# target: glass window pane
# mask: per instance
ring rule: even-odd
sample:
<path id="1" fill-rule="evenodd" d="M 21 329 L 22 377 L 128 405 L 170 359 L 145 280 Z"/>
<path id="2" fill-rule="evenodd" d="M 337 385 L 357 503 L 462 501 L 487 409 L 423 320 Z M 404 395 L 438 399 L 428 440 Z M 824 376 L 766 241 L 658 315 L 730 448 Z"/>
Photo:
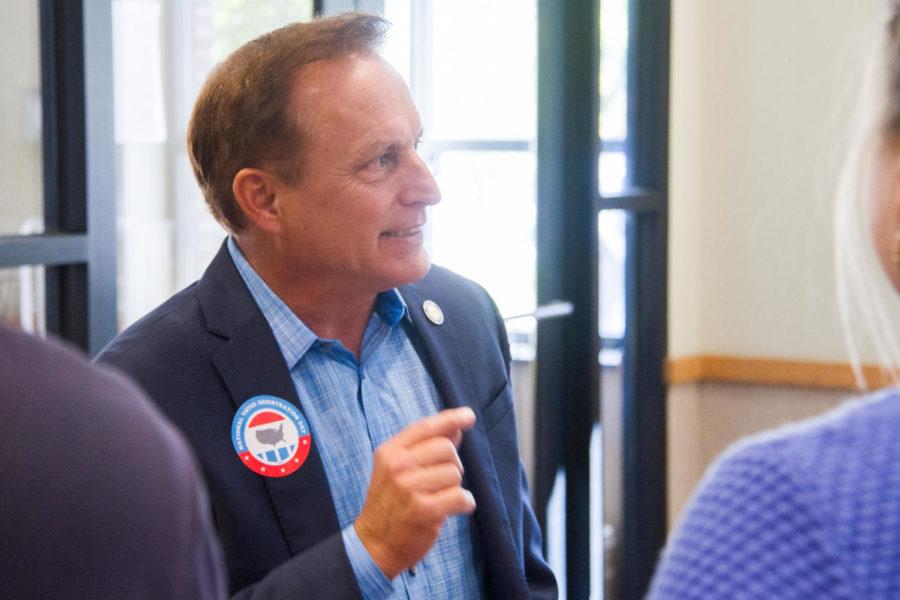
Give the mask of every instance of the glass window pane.
<path id="1" fill-rule="evenodd" d="M 600 3 L 601 11 L 600 34 L 601 55 L 600 78 L 600 137 L 604 140 L 625 140 L 627 133 L 627 62 L 628 40 L 628 0 L 605 0 Z"/>
<path id="2" fill-rule="evenodd" d="M 16 2 L 5 2 L 0 27 L 0 60 L 3 83 L 0 87 L 0 111 L 4 123 L 0 128 L 0 179 L 3 183 L 0 196 L 0 235 L 41 233 L 43 229 L 43 208 L 40 75 L 40 57 L 38 4 L 37 0 L 27 0 Z"/>
<path id="3" fill-rule="evenodd" d="M 401 75 L 409 87 L 411 83 L 411 20 L 412 16 L 410 0 L 385 0 L 383 15 L 391 24 L 384 44 L 381 50 L 382 55 Z"/>
<path id="4" fill-rule="evenodd" d="M 619 598 L 617 575 L 621 569 L 621 540 L 623 516 L 623 486 L 624 442 L 623 436 L 624 384 L 624 371 L 620 356 L 617 362 L 611 361 L 614 365 L 601 360 L 601 389 L 600 424 L 595 425 L 591 443 L 591 505 L 601 510 L 591 510 L 592 597 Z"/>
<path id="5" fill-rule="evenodd" d="M 163 13 L 161 0 L 115 0 L 112 5 L 113 33 L 115 131 L 117 162 L 118 276 L 118 322 L 120 327 L 126 326 L 148 311 L 174 291 L 171 262 L 171 214 L 167 194 L 167 144 L 169 133 L 163 90 Z"/>
<path id="6" fill-rule="evenodd" d="M 238 46 L 260 34 L 294 21 L 311 19 L 313 0 L 273 0 L 263 3 L 252 0 L 192 0 L 178 3 L 161 0 L 113 0 L 114 76 L 118 173 L 117 185 L 119 326 L 124 328 L 176 291 L 200 277 L 226 234 L 208 212 L 193 177 L 185 149 L 186 127 L 194 100 L 210 69 Z"/>
<path id="7" fill-rule="evenodd" d="M 628 212 L 621 210 L 602 210 L 598 216 L 598 231 L 600 264 L 599 321 L 601 339 L 622 339 L 625 334 L 625 281 L 626 223 Z"/>
<path id="8" fill-rule="evenodd" d="M 566 501 L 566 472 L 561 467 L 557 472 L 547 508 L 546 527 L 542 534 L 546 537 L 547 552 L 546 557 L 550 567 L 557 579 L 559 598 L 567 598 L 566 563 L 566 546 L 565 539 L 566 517 L 565 511 Z"/>
<path id="9" fill-rule="evenodd" d="M 486 0 L 476 3 L 453 0 L 433 0 L 433 126 L 428 136 L 438 139 L 534 139 L 536 130 L 536 2 L 532 0 Z"/>
<path id="10" fill-rule="evenodd" d="M 599 268 L 599 326 L 601 339 L 600 364 L 600 425 L 595 427 L 591 448 L 592 506 L 603 508 L 592 510 L 592 597 L 619 597 L 617 576 L 620 571 L 620 550 L 623 492 L 623 370 L 624 338 L 626 330 L 626 235 L 629 213 L 619 210 L 604 210 L 598 214 Z M 600 6 L 600 136 L 603 148 L 598 159 L 599 190 L 601 195 L 612 195 L 624 191 L 628 181 L 628 159 L 624 151 L 628 130 L 627 116 L 628 86 L 627 75 L 629 0 L 604 0 Z"/>
<path id="11" fill-rule="evenodd" d="M 46 335 L 45 308 L 45 289 L 44 266 L 37 265 L 4 269 L 0 269 L 0 320 L 7 324 L 31 333 Z"/>
<path id="12" fill-rule="evenodd" d="M 502 314 L 508 316 L 532 312 L 536 302 L 535 199 L 535 156 L 529 152 L 494 152 L 454 151 L 440 154 L 435 164 L 435 174 L 442 191 L 442 202 L 433 208 L 431 237 L 433 262 L 452 269 L 483 284 L 492 295 Z M 510 322 L 511 329 L 517 324 L 517 320 Z"/>
<path id="13" fill-rule="evenodd" d="M 593 511 L 591 516 L 595 525 L 592 529 L 592 556 L 599 557 L 592 562 L 592 587 L 595 595 L 601 593 L 600 584 L 608 597 L 618 597 L 616 576 L 620 567 L 619 542 L 621 538 L 623 490 L 623 369 L 624 339 L 626 332 L 626 264 L 628 248 L 627 235 L 631 213 L 623 210 L 602 210 L 598 216 L 599 268 L 599 324 L 601 340 L 600 363 L 600 426 L 595 427 L 591 453 L 592 474 L 602 473 L 602 477 L 592 476 L 591 488 L 594 499 L 591 506 L 601 506 L 603 511 Z M 603 527 L 598 524 L 602 515 Z"/>
<path id="14" fill-rule="evenodd" d="M 601 195 L 608 195 L 622 192 L 625 187 L 627 172 L 627 159 L 625 153 L 620 151 L 612 152 L 605 151 L 600 153 L 598 166 L 599 172 L 598 180 Z"/>
<path id="15" fill-rule="evenodd" d="M 194 0 L 193 4 L 198 12 L 207 12 L 211 16 L 212 36 L 209 47 L 209 55 L 213 62 L 219 62 L 239 46 L 269 31 L 292 22 L 310 20 L 313 15 L 312 0 L 267 0 L 263 2 L 256 0 Z"/>

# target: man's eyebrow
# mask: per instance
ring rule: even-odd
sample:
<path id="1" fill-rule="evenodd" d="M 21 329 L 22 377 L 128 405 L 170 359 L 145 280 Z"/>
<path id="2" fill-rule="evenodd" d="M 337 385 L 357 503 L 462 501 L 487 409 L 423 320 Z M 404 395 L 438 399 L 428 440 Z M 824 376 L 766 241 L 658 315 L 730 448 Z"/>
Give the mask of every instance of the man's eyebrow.
<path id="1" fill-rule="evenodd" d="M 380 139 L 382 140 L 375 140 L 359 149 L 359 156 L 364 157 L 389 151 L 395 151 L 401 149 L 407 142 L 398 140 Z M 424 129 L 420 129 L 418 134 L 414 141 L 414 145 L 417 145 L 421 140 L 424 134 Z"/>
<path id="2" fill-rule="evenodd" d="M 376 140 L 362 147 L 359 152 L 360 157 L 364 158 L 389 151 L 394 151 L 401 147 L 401 143 L 396 141 L 382 140 Z"/>

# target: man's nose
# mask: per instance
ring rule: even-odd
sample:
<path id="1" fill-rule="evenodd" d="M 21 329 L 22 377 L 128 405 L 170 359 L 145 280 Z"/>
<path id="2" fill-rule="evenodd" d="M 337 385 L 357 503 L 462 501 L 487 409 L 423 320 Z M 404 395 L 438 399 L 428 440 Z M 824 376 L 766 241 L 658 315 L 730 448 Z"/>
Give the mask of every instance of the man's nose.
<path id="1" fill-rule="evenodd" d="M 437 183 L 428 166 L 422 158 L 416 151 L 411 152 L 411 163 L 409 167 L 408 187 L 404 192 L 403 198 L 406 203 L 420 203 L 428 205 L 434 205 L 441 201 L 441 194 Z"/>

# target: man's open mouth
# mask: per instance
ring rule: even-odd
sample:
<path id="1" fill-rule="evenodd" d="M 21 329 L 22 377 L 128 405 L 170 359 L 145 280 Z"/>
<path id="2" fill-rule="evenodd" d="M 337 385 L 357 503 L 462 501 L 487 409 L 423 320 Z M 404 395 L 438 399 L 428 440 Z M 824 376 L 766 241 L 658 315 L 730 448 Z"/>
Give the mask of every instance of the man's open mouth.
<path id="1" fill-rule="evenodd" d="M 397 237 L 399 238 L 408 237 L 419 234 L 422 230 L 422 225 L 400 230 L 392 231 L 387 231 L 380 234 L 387 237 Z"/>

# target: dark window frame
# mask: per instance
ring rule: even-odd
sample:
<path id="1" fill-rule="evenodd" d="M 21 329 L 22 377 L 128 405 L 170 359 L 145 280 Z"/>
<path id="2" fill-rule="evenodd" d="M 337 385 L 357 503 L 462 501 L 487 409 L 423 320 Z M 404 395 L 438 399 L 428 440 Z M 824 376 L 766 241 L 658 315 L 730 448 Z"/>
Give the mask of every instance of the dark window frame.
<path id="1" fill-rule="evenodd" d="M 668 149 L 671 0 L 630 0 L 628 73 L 629 88 L 627 156 L 634 217 L 628 235 L 630 261 L 626 269 L 626 324 L 626 338 L 624 404 L 623 524 L 619 584 L 622 599 L 644 598 L 667 534 L 667 389 L 664 372 L 667 347 L 668 313 L 667 292 L 668 270 Z"/>
<path id="2" fill-rule="evenodd" d="M 623 366 L 623 508 L 618 580 L 619 598 L 641 598 L 645 594 L 666 534 L 666 389 L 664 378 L 667 326 L 667 193 L 670 0 L 629 0 L 628 96 L 628 136 L 623 145 L 629 167 L 625 190 L 617 195 L 599 195 L 597 165 L 601 144 L 598 133 L 599 103 L 599 0 L 581 3 L 538 0 L 538 303 L 561 297 L 575 305 L 568 319 L 538 323 L 536 427 L 535 508 L 542 525 L 546 524 L 546 508 L 559 469 L 565 470 L 566 578 L 568 598 L 590 597 L 590 442 L 593 425 L 599 420 L 599 374 L 597 214 L 602 210 L 627 210 L 626 315 Z"/>
<path id="3" fill-rule="evenodd" d="M 68 340 L 91 354 L 97 353 L 116 333 L 116 279 L 115 176 L 114 171 L 111 3 L 98 0 L 39 0 L 40 26 L 44 234 L 28 236 L 0 236 L 0 268 L 28 265 L 45 266 L 46 290 L 45 297 L 47 332 Z"/>

